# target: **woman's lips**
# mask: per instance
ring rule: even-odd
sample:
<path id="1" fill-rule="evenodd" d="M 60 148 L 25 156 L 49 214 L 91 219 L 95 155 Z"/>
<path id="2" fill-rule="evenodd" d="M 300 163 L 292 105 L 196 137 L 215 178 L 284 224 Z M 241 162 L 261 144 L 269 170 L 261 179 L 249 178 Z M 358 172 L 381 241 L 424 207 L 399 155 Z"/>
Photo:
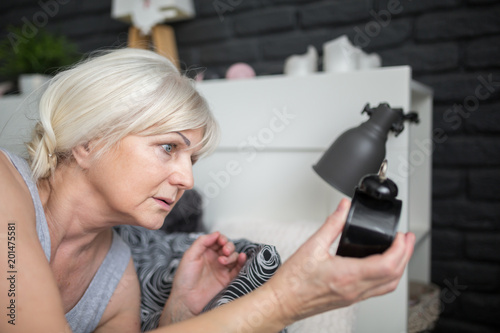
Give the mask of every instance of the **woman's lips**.
<path id="1" fill-rule="evenodd" d="M 164 210 L 169 211 L 171 210 L 171 205 L 173 202 L 174 201 L 167 199 L 153 197 L 155 198 L 153 198 Z"/>

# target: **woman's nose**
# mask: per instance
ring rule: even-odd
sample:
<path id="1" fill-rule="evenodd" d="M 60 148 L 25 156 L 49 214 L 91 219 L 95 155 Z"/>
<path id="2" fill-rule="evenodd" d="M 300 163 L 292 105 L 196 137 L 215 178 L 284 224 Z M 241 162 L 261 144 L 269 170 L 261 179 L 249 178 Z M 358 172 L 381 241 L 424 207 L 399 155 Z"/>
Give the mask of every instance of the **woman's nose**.
<path id="1" fill-rule="evenodd" d="M 190 158 L 180 158 L 176 161 L 174 169 L 171 174 L 169 178 L 171 184 L 185 190 L 192 189 L 194 185 L 194 181 L 192 169 L 192 163 Z"/>

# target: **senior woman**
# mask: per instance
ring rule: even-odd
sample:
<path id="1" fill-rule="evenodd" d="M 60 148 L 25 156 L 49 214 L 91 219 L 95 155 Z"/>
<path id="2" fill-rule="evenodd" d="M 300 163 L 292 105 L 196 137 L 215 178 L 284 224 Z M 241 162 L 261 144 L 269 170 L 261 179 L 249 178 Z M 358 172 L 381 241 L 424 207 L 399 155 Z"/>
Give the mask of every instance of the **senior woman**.
<path id="1" fill-rule="evenodd" d="M 186 189 L 193 188 L 192 166 L 199 158 L 214 149 L 217 141 L 218 127 L 203 98 L 196 92 L 191 81 L 181 75 L 167 59 L 151 51 L 128 49 L 120 49 L 95 57 L 56 75 L 39 102 L 40 120 L 28 145 L 29 163 L 4 149 L 0 155 L 0 234 L 2 238 L 0 269 L 7 277 L 0 278 L 0 301 L 4 313 L 0 322 L 0 332 L 138 332 L 140 328 L 140 288 L 129 249 L 112 227 L 125 224 L 157 230 Z M 246 260 L 245 254 L 235 252 L 234 244 L 221 234 L 215 233 L 199 237 L 185 254 L 177 270 L 171 293 L 163 312 L 157 332 L 276 332 L 297 320 L 394 290 L 412 253 L 414 241 L 413 234 L 398 234 L 392 246 L 383 254 L 361 259 L 344 258 L 330 255 L 328 249 L 342 229 L 350 204 L 344 200 L 321 228 L 289 259 L 267 283 L 253 292 L 217 309 L 199 315 L 204 305 L 236 276 Z M 248 320 L 257 313 L 263 320 Z"/>

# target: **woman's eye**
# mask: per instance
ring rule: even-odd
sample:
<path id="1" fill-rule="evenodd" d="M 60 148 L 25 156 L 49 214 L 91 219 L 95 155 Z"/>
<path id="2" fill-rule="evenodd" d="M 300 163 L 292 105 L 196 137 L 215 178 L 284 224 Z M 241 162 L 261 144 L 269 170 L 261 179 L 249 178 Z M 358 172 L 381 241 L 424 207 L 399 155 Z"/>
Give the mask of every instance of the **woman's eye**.
<path id="1" fill-rule="evenodd" d="M 167 153 L 173 152 L 171 151 L 174 149 L 174 145 L 170 144 L 163 144 L 162 147 Z"/>

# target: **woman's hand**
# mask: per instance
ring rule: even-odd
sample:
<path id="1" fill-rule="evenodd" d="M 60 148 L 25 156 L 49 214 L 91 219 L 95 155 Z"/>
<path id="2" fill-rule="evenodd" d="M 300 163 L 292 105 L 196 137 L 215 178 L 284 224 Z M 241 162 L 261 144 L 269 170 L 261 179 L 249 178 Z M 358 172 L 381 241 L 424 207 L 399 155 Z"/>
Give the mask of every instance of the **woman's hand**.
<path id="1" fill-rule="evenodd" d="M 293 322 L 315 314 L 349 305 L 367 298 L 384 294 L 395 290 L 413 251 L 415 236 L 411 233 L 404 234 L 398 233 L 391 247 L 382 254 L 374 255 L 362 259 L 336 256 L 332 256 L 329 251 L 331 245 L 341 232 L 347 217 L 350 205 L 348 200 L 344 199 L 339 205 L 336 211 L 330 216 L 322 227 L 301 246 L 298 250 L 281 268 L 269 282 L 269 286 L 273 290 L 282 314 L 283 321 L 287 325 Z"/>
<path id="2" fill-rule="evenodd" d="M 226 237 L 217 232 L 206 235 L 200 236 L 185 253 L 177 269 L 175 276 L 171 293 L 169 298 L 165 306 L 160 322 L 160 326 L 180 321 L 191 317 L 200 313 L 205 305 L 220 291 L 225 287 L 236 277 L 246 260 L 246 254 L 235 252 L 235 247 L 233 243 L 228 241 Z"/>

